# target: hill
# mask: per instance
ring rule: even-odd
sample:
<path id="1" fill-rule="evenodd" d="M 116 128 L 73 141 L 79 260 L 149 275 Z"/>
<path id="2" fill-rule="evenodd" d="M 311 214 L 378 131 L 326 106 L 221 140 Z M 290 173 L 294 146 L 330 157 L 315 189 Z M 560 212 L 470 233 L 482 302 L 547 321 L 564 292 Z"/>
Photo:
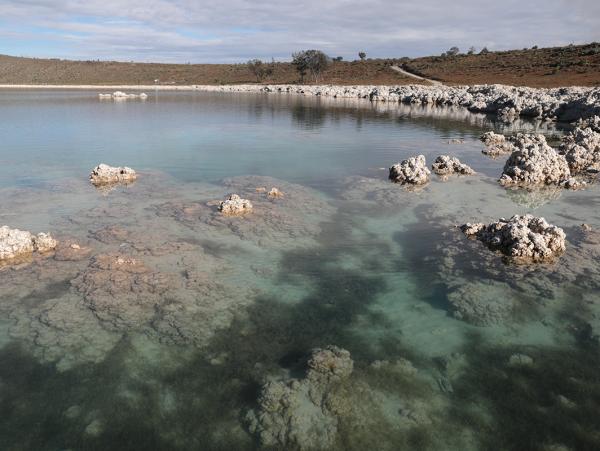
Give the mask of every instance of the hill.
<path id="1" fill-rule="evenodd" d="M 538 48 L 467 55 L 421 57 L 412 59 L 406 58 L 370 59 L 363 61 L 335 61 L 327 69 L 319 83 L 344 85 L 367 84 L 411 84 L 420 82 L 390 69 L 394 64 L 409 72 L 448 84 L 473 84 L 496 83 L 536 87 L 583 86 L 600 86 L 600 44 L 593 43 L 585 45 L 536 49 Z M 230 84 L 255 83 L 256 80 L 245 64 L 174 64 L 98 61 L 76 61 L 53 59 L 26 58 L 0 55 L 0 84 L 56 84 L 61 85 L 98 84 L 121 85 L 152 84 L 157 80 L 162 84 L 186 85 L 195 84 Z M 298 77 L 291 63 L 273 63 L 273 75 L 263 82 L 289 84 L 298 82 Z"/>

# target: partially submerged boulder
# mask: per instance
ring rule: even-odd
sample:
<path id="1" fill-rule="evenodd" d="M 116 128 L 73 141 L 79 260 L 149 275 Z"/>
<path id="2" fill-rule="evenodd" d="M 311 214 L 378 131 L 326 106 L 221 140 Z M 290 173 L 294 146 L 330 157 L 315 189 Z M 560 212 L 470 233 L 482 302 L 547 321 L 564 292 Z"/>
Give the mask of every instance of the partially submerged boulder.
<path id="1" fill-rule="evenodd" d="M 565 136 L 559 150 L 565 157 L 572 173 L 574 174 L 586 171 L 600 171 L 600 117 L 596 116 L 580 123 L 578 127 L 569 134 Z"/>
<path id="2" fill-rule="evenodd" d="M 250 431 L 258 436 L 262 446 L 280 449 L 297 449 L 304 450 L 329 449 L 334 444 L 338 430 L 338 417 L 331 407 L 329 397 L 333 385 L 349 377 L 353 369 L 353 362 L 348 351 L 334 346 L 329 346 L 324 349 L 315 349 L 308 363 L 308 370 L 306 378 L 267 382 L 263 385 L 259 399 L 259 408 L 255 411 L 249 411 L 246 417 Z"/>
<path id="3" fill-rule="evenodd" d="M 426 158 L 422 155 L 418 155 L 407 159 L 390 167 L 389 172 L 389 179 L 397 183 L 420 185 L 428 182 L 430 172 L 426 164 Z"/>
<path id="4" fill-rule="evenodd" d="M 475 173 L 475 172 L 471 167 L 465 164 L 460 162 L 458 158 L 445 155 L 441 155 L 437 157 L 432 166 L 432 170 L 439 175 L 448 175 L 452 174 L 471 175 Z"/>
<path id="5" fill-rule="evenodd" d="M 268 197 L 273 198 L 279 198 L 284 196 L 284 193 L 279 190 L 278 188 L 274 187 L 272 187 L 270 191 L 267 193 Z"/>
<path id="6" fill-rule="evenodd" d="M 90 179 L 91 183 L 97 186 L 116 184 L 121 183 L 126 184 L 131 183 L 136 180 L 137 176 L 136 172 L 132 169 L 128 167 L 112 167 L 105 164 L 101 164 L 94 168 L 90 174 Z"/>
<path id="7" fill-rule="evenodd" d="M 223 201 L 221 201 L 218 208 L 225 215 L 239 215 L 247 213 L 251 211 L 253 207 L 252 203 L 249 200 L 241 198 L 238 194 L 231 194 Z"/>
<path id="8" fill-rule="evenodd" d="M 22 231 L 18 229 L 10 229 L 7 225 L 0 227 L 0 261 L 13 259 L 19 257 L 28 255 L 34 252 L 44 253 L 53 250 L 57 245 L 57 241 L 48 233 L 40 233 L 36 236 L 27 231 Z"/>
<path id="9" fill-rule="evenodd" d="M 519 133 L 513 136 L 506 136 L 492 132 L 486 132 L 481 138 L 481 139 L 487 147 L 481 152 L 487 155 L 493 157 L 510 153 L 515 151 L 535 144 L 540 145 L 546 145 L 547 143 L 544 135 L 538 134 L 529 134 Z"/>
<path id="10" fill-rule="evenodd" d="M 520 140 L 515 145 L 516 149 L 511 155 L 505 164 L 502 176 L 499 181 L 503 185 L 513 185 L 560 184 L 571 178 L 571 173 L 565 157 L 559 154 L 547 144 L 543 135 L 538 135 L 532 138 Z"/>
<path id="11" fill-rule="evenodd" d="M 475 238 L 481 241 L 494 251 L 498 251 L 517 262 L 540 262 L 554 259 L 566 250 L 566 236 L 563 230 L 557 226 L 551 225 L 543 218 L 535 217 L 529 214 L 522 216 L 516 215 L 508 220 L 503 218 L 488 225 L 481 223 L 467 223 L 459 227 L 466 236 Z"/>

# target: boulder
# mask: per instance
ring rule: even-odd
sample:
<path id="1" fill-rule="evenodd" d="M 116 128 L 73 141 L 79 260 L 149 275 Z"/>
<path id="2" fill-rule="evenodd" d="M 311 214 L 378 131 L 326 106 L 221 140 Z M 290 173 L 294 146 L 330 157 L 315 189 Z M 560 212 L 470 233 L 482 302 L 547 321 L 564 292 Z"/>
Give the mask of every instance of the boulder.
<path id="1" fill-rule="evenodd" d="M 590 120 L 581 122 L 580 126 L 564 137 L 558 152 L 564 155 L 571 171 L 574 175 L 586 171 L 596 171 L 600 170 L 600 124 L 600 118 L 597 116 Z"/>
<path id="2" fill-rule="evenodd" d="M 458 158 L 445 155 L 442 155 L 437 157 L 432 166 L 432 169 L 436 174 L 441 175 L 459 174 L 464 175 L 471 175 L 476 172 L 469 166 L 460 162 Z"/>
<path id="3" fill-rule="evenodd" d="M 559 154 L 547 144 L 545 138 L 541 135 L 520 139 L 514 143 L 516 149 L 511 155 L 505 164 L 502 176 L 499 181 L 503 185 L 525 185 L 554 184 L 558 185 L 571 178 L 571 173 L 565 157 Z"/>
<path id="4" fill-rule="evenodd" d="M 36 236 L 27 231 L 22 231 L 18 229 L 10 229 L 7 225 L 0 227 L 0 261 L 13 259 L 22 256 L 28 255 L 34 252 L 44 253 L 53 250 L 57 245 L 57 241 L 53 239 L 51 235 L 47 233 L 40 233 Z"/>
<path id="5" fill-rule="evenodd" d="M 124 184 L 131 183 L 136 180 L 137 176 L 136 172 L 132 169 L 128 167 L 112 167 L 105 164 L 101 164 L 94 168 L 90 174 L 90 180 L 92 184 L 97 186 L 104 185 L 108 185 L 122 183 Z"/>
<path id="6" fill-rule="evenodd" d="M 506 256 L 519 263 L 550 261 L 566 250 L 566 235 L 561 228 L 548 224 L 544 218 L 535 217 L 529 214 L 522 216 L 516 215 L 508 220 L 503 218 L 488 225 L 481 223 L 472 224 L 468 222 L 460 227 L 464 234 L 477 239 L 481 241 L 494 251 L 499 251 Z"/>
<path id="7" fill-rule="evenodd" d="M 251 202 L 246 199 L 242 199 L 238 194 L 232 194 L 226 198 L 226 200 L 220 202 L 219 207 L 219 211 L 225 215 L 238 215 L 245 214 L 252 211 L 253 206 Z"/>
<path id="8" fill-rule="evenodd" d="M 390 167 L 389 172 L 389 179 L 397 183 L 420 185 L 427 183 L 429 179 L 430 170 L 427 167 L 425 157 L 422 155 L 418 155 L 407 159 Z"/>

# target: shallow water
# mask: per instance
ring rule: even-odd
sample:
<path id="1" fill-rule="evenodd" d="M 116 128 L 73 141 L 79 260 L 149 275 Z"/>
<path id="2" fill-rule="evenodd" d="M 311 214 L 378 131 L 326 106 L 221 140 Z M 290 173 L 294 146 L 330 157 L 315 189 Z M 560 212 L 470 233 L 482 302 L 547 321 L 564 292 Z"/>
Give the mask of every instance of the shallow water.
<path id="1" fill-rule="evenodd" d="M 599 449 L 600 349 L 600 236 L 600 190 L 595 183 L 583 191 L 510 191 L 496 184 L 504 160 L 484 157 L 478 137 L 487 130 L 541 132 L 553 137 L 562 133 L 562 126 L 523 121 L 508 125 L 462 111 L 271 94 L 150 93 L 148 101 L 99 101 L 93 91 L 25 91 L 0 90 L 0 225 L 53 233 L 62 243 L 79 243 L 81 251 L 52 255 L 0 269 L 0 449 L 56 450 L 61 449 L 268 449 L 264 437 L 252 425 L 248 413 L 260 414 L 261 386 L 267 381 L 303 379 L 311 349 L 333 345 L 349 350 L 355 363 L 350 381 L 333 388 L 327 410 L 331 439 L 316 442 L 332 449 Z M 529 211 L 566 230 L 568 251 L 555 263 L 533 267 L 511 265 L 457 232 L 454 225 L 469 221 L 488 221 Z M 433 178 L 424 188 L 412 190 L 387 182 L 387 166 L 421 152 L 430 164 L 438 154 L 453 154 L 478 171 L 474 177 Z M 87 182 L 87 173 L 99 162 L 131 166 L 141 174 L 136 184 L 99 192 Z M 291 406 L 298 423 L 313 425 L 286 437 L 284 449 L 312 448 L 321 426 L 304 406 Z M 254 213 L 241 218 L 222 218 L 213 203 L 233 191 L 253 201 Z M 117 257 L 135 260 L 130 271 L 106 265 Z M 255 188 L 277 186 L 285 197 L 272 200 Z M 592 225 L 592 233 L 583 233 L 581 223 Z"/>

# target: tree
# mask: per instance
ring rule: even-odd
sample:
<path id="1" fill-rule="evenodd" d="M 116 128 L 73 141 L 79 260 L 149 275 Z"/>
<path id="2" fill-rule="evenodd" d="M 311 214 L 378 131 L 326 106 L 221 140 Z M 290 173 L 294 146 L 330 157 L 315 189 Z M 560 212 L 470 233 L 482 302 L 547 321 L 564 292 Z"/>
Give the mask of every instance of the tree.
<path id="1" fill-rule="evenodd" d="M 361 61 L 364 61 L 366 57 L 366 52 L 362 51 L 361 50 L 358 54 L 359 57 Z"/>
<path id="2" fill-rule="evenodd" d="M 459 54 L 460 53 L 460 49 L 458 47 L 454 46 L 450 48 L 446 53 L 447 56 L 454 56 Z"/>
<path id="3" fill-rule="evenodd" d="M 253 59 L 246 62 L 249 69 L 256 78 L 259 83 L 267 76 L 272 76 L 274 69 L 274 61 L 268 65 L 264 63 L 259 59 Z"/>
<path id="4" fill-rule="evenodd" d="M 341 56 L 336 56 L 338 57 L 334 57 L 333 60 L 333 61 L 337 62 L 341 62 L 343 59 L 343 57 Z"/>
<path id="5" fill-rule="evenodd" d="M 476 49 L 474 46 L 471 46 L 468 51 L 468 55 L 473 55 L 475 53 Z"/>
<path id="6" fill-rule="evenodd" d="M 302 81 L 303 83 L 305 75 L 309 72 L 316 83 L 319 79 L 322 73 L 329 65 L 329 59 L 326 54 L 319 50 L 316 50 L 308 50 L 292 53 L 292 65 L 294 65 L 300 76 L 301 83 Z"/>
<path id="7" fill-rule="evenodd" d="M 488 47 L 483 47 L 479 54 L 482 55 L 490 53 L 488 52 L 490 51 L 486 48 Z"/>

